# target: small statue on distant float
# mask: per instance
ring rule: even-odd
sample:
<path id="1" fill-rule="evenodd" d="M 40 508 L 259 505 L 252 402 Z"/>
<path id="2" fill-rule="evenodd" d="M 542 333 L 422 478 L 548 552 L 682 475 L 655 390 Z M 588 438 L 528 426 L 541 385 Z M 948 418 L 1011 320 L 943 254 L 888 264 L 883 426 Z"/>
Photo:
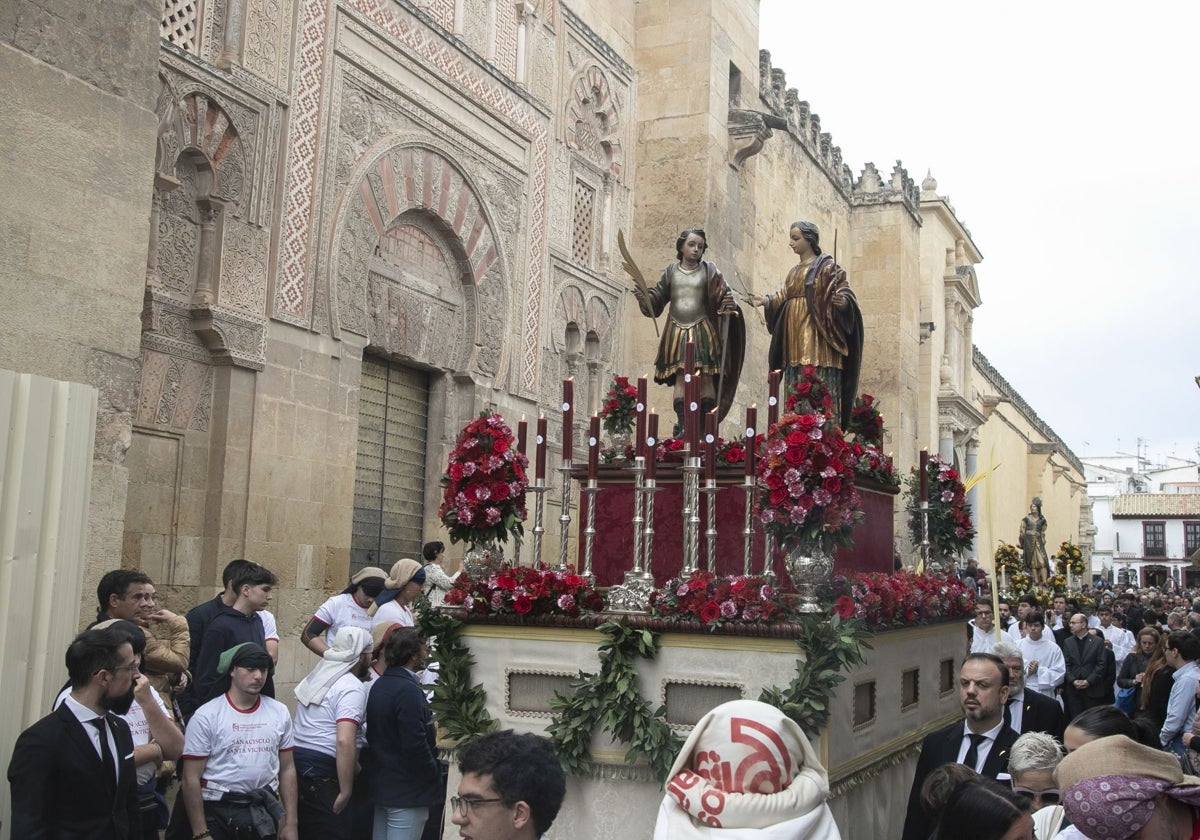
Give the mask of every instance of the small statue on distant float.
<path id="1" fill-rule="evenodd" d="M 1040 497 L 1033 497 L 1029 512 L 1021 521 L 1019 538 L 1024 566 L 1029 569 L 1035 583 L 1044 584 L 1050 576 L 1050 565 L 1045 544 L 1047 522 L 1042 513 L 1042 501 Z"/>

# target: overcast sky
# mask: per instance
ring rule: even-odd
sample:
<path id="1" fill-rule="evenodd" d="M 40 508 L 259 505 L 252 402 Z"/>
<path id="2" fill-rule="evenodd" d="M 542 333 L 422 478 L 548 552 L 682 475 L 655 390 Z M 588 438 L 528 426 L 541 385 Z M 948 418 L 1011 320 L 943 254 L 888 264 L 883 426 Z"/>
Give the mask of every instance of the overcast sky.
<path id="1" fill-rule="evenodd" d="M 1192 3 L 1093 4 L 1058 0 L 996 4 L 919 0 L 903 4 L 873 0 L 803 3 L 793 0 L 761 0 L 761 45 L 820 119 L 857 179 L 866 161 L 873 161 L 886 179 L 898 158 L 919 185 L 930 169 L 985 258 L 977 268 L 983 304 L 975 313 L 974 340 L 983 353 L 1079 457 L 1134 451 L 1142 437 L 1153 461 L 1170 454 L 1195 459 L 1200 440 L 1200 266 L 1200 68 L 1195 33 L 1200 14 Z"/>

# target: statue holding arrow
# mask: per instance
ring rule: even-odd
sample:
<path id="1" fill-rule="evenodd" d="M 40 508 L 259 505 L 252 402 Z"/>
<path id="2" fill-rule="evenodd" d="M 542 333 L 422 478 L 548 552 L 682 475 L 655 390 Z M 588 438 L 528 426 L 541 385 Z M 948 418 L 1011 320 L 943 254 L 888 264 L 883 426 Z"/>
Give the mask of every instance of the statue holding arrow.
<path id="1" fill-rule="evenodd" d="M 702 375 L 700 410 L 705 413 L 718 407 L 718 422 L 726 415 L 733 401 L 745 354 L 745 330 L 741 311 L 730 288 L 716 265 L 703 259 L 707 246 L 704 230 L 693 228 L 682 231 L 676 242 L 677 260 L 666 267 L 656 286 L 649 287 L 625 245 L 623 234 L 618 234 L 618 244 L 625 260 L 624 267 L 635 280 L 634 294 L 644 315 L 655 319 L 670 304 L 667 323 L 662 332 L 655 364 L 654 382 L 673 386 L 673 403 L 677 416 L 676 435 L 682 427 L 683 409 L 683 367 L 684 349 L 688 341 L 695 342 L 697 366 Z"/>

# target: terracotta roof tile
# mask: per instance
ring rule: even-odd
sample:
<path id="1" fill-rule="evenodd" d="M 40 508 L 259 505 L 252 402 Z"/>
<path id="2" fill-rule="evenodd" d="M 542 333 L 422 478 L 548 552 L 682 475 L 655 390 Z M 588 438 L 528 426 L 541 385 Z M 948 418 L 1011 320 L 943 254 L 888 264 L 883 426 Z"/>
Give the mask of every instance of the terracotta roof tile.
<path id="1" fill-rule="evenodd" d="M 1112 515 L 1116 517 L 1200 517 L 1200 493 L 1177 494 L 1155 493 L 1125 493 L 1112 498 Z"/>

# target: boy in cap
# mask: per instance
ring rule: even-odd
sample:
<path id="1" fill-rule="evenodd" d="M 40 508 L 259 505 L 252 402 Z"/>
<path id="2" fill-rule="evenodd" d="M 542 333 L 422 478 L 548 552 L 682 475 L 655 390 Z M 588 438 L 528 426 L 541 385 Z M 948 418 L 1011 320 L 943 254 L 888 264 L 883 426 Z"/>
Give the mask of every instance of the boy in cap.
<path id="1" fill-rule="evenodd" d="M 275 667 L 266 649 L 256 643 L 241 643 L 221 653 L 217 669 L 228 687 L 224 694 L 202 705 L 190 721 L 185 738 L 181 795 L 193 839 L 238 840 L 261 837 L 297 840 L 297 785 L 293 754 L 293 727 L 287 707 L 261 693 Z"/>

